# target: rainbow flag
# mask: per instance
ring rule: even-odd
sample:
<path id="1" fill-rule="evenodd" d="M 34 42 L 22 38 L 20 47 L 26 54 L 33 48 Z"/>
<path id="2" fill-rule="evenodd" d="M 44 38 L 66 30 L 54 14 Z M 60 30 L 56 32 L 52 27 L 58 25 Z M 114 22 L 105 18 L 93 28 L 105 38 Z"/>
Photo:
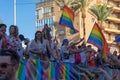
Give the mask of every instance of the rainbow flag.
<path id="1" fill-rule="evenodd" d="M 24 64 L 20 64 L 19 67 L 19 71 L 18 69 L 17 76 L 18 80 L 25 80 L 26 78 L 26 65 Z"/>
<path id="2" fill-rule="evenodd" d="M 47 38 L 51 37 L 50 33 L 51 29 L 51 27 L 50 29 L 46 23 L 44 27 L 42 30 L 43 37 L 46 39 Z"/>
<path id="3" fill-rule="evenodd" d="M 108 45 L 104 36 L 98 24 L 96 23 L 95 23 L 89 37 L 87 42 L 94 45 L 95 46 L 99 49 L 102 50 L 102 58 L 105 58 L 106 57 L 106 53 L 110 51 L 109 50 Z"/>
<path id="4" fill-rule="evenodd" d="M 69 8 L 65 5 L 60 19 L 59 24 L 65 26 L 66 26 L 73 30 L 75 34 L 76 33 L 79 31 L 75 29 L 73 25 L 74 19 L 74 12 Z"/>
<path id="5" fill-rule="evenodd" d="M 118 36 L 116 36 L 114 42 L 119 43 L 120 41 L 120 35 Z"/>
<path id="6" fill-rule="evenodd" d="M 79 77 L 77 76 L 81 76 L 77 74 L 75 76 L 74 74 L 73 65 L 75 65 L 70 63 L 56 62 L 48 62 L 36 59 L 29 59 L 26 63 L 26 64 L 21 63 L 19 69 L 17 73 L 17 75 L 16 75 L 19 80 L 81 80 L 77 78 Z"/>

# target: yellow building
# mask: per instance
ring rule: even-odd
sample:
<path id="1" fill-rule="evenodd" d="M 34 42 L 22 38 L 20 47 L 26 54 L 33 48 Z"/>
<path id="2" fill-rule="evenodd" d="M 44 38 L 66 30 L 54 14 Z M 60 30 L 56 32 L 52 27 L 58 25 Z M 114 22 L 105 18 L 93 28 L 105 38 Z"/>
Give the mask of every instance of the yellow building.
<path id="1" fill-rule="evenodd" d="M 103 25 L 104 29 L 104 33 L 110 48 L 111 52 L 115 51 L 113 50 L 118 50 L 116 51 L 120 52 L 120 44 L 117 44 L 113 41 L 115 40 L 115 36 L 120 35 L 120 0 L 110 0 L 106 1 L 108 2 L 108 7 L 113 7 L 113 11 L 112 15 L 108 17 L 106 21 L 105 21 Z M 97 0 L 98 2 L 102 4 L 103 2 L 104 4 L 104 0 Z"/>
<path id="2" fill-rule="evenodd" d="M 36 4 L 36 30 L 41 30 L 46 22 L 52 30 L 52 33 L 51 31 L 52 36 L 56 36 L 59 42 L 61 42 L 64 38 L 68 38 L 70 41 L 77 40 L 78 40 L 83 37 L 83 28 L 81 23 L 82 23 L 81 15 L 81 11 L 77 16 L 76 15 L 74 21 L 74 25 L 77 30 L 79 30 L 79 32 L 73 35 L 70 34 L 69 29 L 69 28 L 62 26 L 59 25 L 59 21 L 62 11 L 63 10 L 60 10 L 59 6 L 57 6 L 53 0 L 38 0 Z M 112 42 L 115 40 L 115 36 L 120 34 L 120 27 L 119 29 L 120 23 L 120 4 L 117 3 L 120 3 L 120 0 L 109 0 L 108 2 L 110 6 L 114 6 L 113 11 L 114 9 L 113 15 L 109 17 L 108 18 L 104 23 L 103 25 L 104 29 L 104 33 L 107 41 L 108 42 L 112 52 L 115 50 L 119 51 L 120 52 L 119 50 L 120 46 L 116 45 L 116 43 Z M 97 17 L 95 15 L 91 14 L 91 12 L 87 9 L 85 24 L 86 32 L 86 37 L 85 35 L 86 42 L 88 38 L 92 28 L 95 21 L 97 21 L 96 19 Z M 92 1 L 89 7 L 94 4 L 106 2 L 103 0 L 95 0 L 93 1 Z"/>

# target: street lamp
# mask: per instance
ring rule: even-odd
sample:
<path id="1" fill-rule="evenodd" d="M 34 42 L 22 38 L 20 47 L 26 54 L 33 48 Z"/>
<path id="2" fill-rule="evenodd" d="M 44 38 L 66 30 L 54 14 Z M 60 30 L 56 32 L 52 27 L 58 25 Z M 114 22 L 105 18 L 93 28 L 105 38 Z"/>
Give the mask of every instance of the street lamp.
<path id="1" fill-rule="evenodd" d="M 16 25 L 16 0 L 14 0 L 14 25 Z"/>

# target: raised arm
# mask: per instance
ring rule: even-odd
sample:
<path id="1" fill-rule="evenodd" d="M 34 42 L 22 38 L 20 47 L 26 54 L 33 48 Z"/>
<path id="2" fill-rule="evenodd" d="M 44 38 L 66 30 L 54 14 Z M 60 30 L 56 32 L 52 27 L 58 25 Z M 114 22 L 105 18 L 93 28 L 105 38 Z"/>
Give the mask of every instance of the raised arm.
<path id="1" fill-rule="evenodd" d="M 56 55 L 55 57 L 54 54 L 51 49 L 50 46 L 49 42 L 50 41 L 46 40 L 46 46 L 51 56 L 53 56 L 53 58 L 57 59 Z"/>

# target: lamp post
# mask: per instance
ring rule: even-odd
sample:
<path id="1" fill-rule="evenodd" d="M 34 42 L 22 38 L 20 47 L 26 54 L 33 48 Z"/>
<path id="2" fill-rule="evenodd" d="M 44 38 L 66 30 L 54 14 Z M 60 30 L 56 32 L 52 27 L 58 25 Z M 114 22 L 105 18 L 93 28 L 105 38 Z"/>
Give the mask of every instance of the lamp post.
<path id="1" fill-rule="evenodd" d="M 14 25 L 16 25 L 16 0 L 14 0 Z"/>

